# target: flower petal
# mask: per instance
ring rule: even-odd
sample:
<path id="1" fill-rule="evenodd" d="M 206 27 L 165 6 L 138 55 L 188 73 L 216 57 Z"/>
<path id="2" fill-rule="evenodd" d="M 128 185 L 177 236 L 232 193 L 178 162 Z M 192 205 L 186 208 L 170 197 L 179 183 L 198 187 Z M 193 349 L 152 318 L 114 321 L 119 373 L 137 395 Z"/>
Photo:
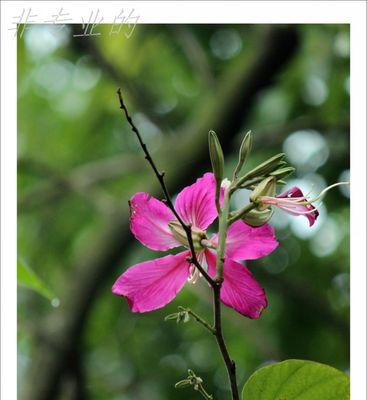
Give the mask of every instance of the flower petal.
<path id="1" fill-rule="evenodd" d="M 132 312 L 146 312 L 161 308 L 171 301 L 183 287 L 189 275 L 189 264 L 186 260 L 189 254 L 188 250 L 175 255 L 171 255 L 137 264 L 131 267 L 118 278 L 112 288 L 112 292 L 117 295 L 126 297 Z"/>
<path id="2" fill-rule="evenodd" d="M 129 204 L 131 212 L 130 217 L 130 228 L 135 237 L 144 245 L 154 250 L 158 250 L 162 251 L 170 249 L 174 247 L 180 246 L 180 243 L 176 240 L 168 226 L 168 222 L 174 220 L 175 217 L 171 210 L 162 202 L 152 197 L 148 193 L 139 192 L 132 197 Z"/>
<path id="3" fill-rule="evenodd" d="M 286 207 L 278 206 L 283 210 L 288 213 L 295 216 L 304 215 L 309 221 L 309 226 L 312 226 L 315 222 L 319 215 L 318 211 L 312 204 L 308 202 L 309 203 L 301 205 L 294 202 L 291 207 Z M 280 198 L 298 198 L 303 199 L 307 201 L 300 188 L 296 187 L 292 187 L 292 188 L 275 197 Z"/>
<path id="4" fill-rule="evenodd" d="M 240 220 L 233 223 L 229 228 L 227 232 L 226 249 L 226 257 L 236 260 L 249 260 L 261 258 L 271 253 L 279 244 L 274 235 L 274 230 L 269 224 L 265 224 L 259 227 L 253 227 Z M 218 235 L 216 234 L 211 238 L 211 242 L 215 245 L 217 245 L 218 239 Z"/>
<path id="5" fill-rule="evenodd" d="M 266 295 L 264 291 L 253 277 L 250 271 L 243 265 L 231 259 L 227 258 L 224 264 L 224 279 L 221 290 L 221 301 L 226 305 L 234 309 L 241 314 L 253 319 L 259 318 L 263 310 L 267 305 Z M 208 267 L 208 272 L 211 276 L 215 276 L 216 270 L 216 254 L 206 249 L 205 254 Z"/>
<path id="6" fill-rule="evenodd" d="M 175 208 L 185 223 L 194 225 L 193 226 L 204 230 L 214 221 L 217 216 L 217 212 L 215 204 L 215 191 L 216 187 L 215 178 L 212 173 L 206 173 L 193 184 L 183 189 L 177 196 L 175 204 Z"/>
<path id="7" fill-rule="evenodd" d="M 300 188 L 299 188 L 295 186 L 284 192 L 276 196 L 278 198 L 304 198 L 304 196 Z"/>

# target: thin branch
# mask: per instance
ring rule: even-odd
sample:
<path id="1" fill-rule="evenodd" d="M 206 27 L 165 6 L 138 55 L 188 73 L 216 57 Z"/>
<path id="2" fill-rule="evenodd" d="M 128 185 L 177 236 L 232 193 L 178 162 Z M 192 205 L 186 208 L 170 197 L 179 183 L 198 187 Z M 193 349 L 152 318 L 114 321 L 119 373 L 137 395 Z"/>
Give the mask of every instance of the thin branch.
<path id="1" fill-rule="evenodd" d="M 216 333 L 215 329 L 206 321 L 196 313 L 189 308 L 186 308 L 179 306 L 179 310 L 187 312 L 190 315 L 199 323 L 202 325 L 213 334 L 215 335 Z"/>
<path id="2" fill-rule="evenodd" d="M 191 254 L 191 261 L 211 286 L 214 286 L 214 281 L 201 265 L 198 260 L 195 252 L 194 245 L 192 237 L 191 226 L 186 224 L 182 219 L 175 209 L 173 204 L 167 187 L 164 180 L 165 172 L 160 172 L 155 164 L 145 143 L 144 142 L 140 133 L 133 121 L 131 117 L 123 100 L 122 95 L 120 87 L 117 92 L 120 104 L 120 108 L 124 113 L 127 120 L 132 130 L 136 135 L 147 160 L 151 166 L 156 176 L 163 191 L 167 206 L 169 207 L 185 231 L 188 241 Z"/>

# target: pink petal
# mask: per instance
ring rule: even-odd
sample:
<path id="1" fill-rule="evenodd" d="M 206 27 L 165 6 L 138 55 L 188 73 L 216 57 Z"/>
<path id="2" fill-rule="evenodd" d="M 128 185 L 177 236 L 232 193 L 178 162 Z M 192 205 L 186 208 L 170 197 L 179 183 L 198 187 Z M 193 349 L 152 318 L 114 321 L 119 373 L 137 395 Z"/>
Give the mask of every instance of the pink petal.
<path id="1" fill-rule="evenodd" d="M 162 251 L 170 249 L 174 247 L 180 246 L 180 243 L 176 240 L 168 226 L 168 222 L 174 220 L 175 218 L 171 210 L 162 202 L 152 197 L 148 193 L 138 192 L 130 199 L 130 208 L 131 212 L 130 217 L 130 228 L 135 237 L 144 245 L 154 250 L 158 250 Z"/>
<path id="2" fill-rule="evenodd" d="M 189 263 L 185 260 L 189 255 L 188 250 L 175 255 L 171 255 L 137 264 L 131 267 L 118 278 L 112 288 L 112 292 L 117 295 L 126 297 L 132 312 L 141 312 L 139 313 L 150 311 L 161 308 L 171 301 L 183 287 L 189 275 Z"/>
<path id="3" fill-rule="evenodd" d="M 253 277 L 250 271 L 243 265 L 231 259 L 227 258 L 224 264 L 224 279 L 221 290 L 221 301 L 226 305 L 234 309 L 243 315 L 255 319 L 259 318 L 263 310 L 267 305 L 266 295 L 264 291 Z M 216 254 L 206 249 L 205 254 L 208 267 L 208 272 L 211 276 L 215 276 L 216 272 Z"/>
<path id="4" fill-rule="evenodd" d="M 291 208 L 287 208 L 281 207 L 284 211 L 291 215 L 297 216 L 302 215 L 306 217 L 309 221 L 309 226 L 312 226 L 315 222 L 319 215 L 318 210 L 310 203 L 303 205 L 298 205 L 294 203 Z M 303 198 L 304 200 L 308 200 L 304 196 L 301 190 L 297 187 L 292 187 L 292 188 L 275 197 L 280 198 Z"/>
<path id="5" fill-rule="evenodd" d="M 296 187 L 293 187 L 288 190 L 276 196 L 278 198 L 304 198 L 304 196 L 300 188 Z"/>
<path id="6" fill-rule="evenodd" d="M 253 227 L 248 225 L 240 220 L 233 223 L 229 228 L 227 232 L 226 249 L 226 257 L 236 260 L 248 260 L 257 259 L 266 256 L 272 252 L 279 244 L 274 235 L 274 230 L 269 224 L 265 224 L 259 227 Z M 216 234 L 211 238 L 211 242 L 215 245 L 217 245 L 218 239 L 218 235 Z"/>
<path id="7" fill-rule="evenodd" d="M 203 177 L 199 178 L 194 184 L 183 189 L 177 196 L 175 204 L 175 208 L 185 223 L 190 224 L 196 227 L 204 230 L 214 221 L 217 216 L 217 212 L 215 204 L 215 192 L 216 184 L 214 175 L 211 173 L 205 173 Z"/>

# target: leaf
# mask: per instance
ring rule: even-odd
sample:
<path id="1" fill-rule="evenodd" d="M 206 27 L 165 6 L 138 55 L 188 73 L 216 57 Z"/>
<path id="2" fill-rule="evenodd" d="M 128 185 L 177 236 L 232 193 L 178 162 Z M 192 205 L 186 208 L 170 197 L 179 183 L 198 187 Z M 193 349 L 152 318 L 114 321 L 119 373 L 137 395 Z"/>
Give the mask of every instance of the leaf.
<path id="1" fill-rule="evenodd" d="M 33 290 L 44 297 L 51 301 L 55 298 L 54 294 L 50 289 L 38 276 L 22 259 L 18 259 L 17 266 L 17 278 L 18 284 L 25 287 Z"/>
<path id="2" fill-rule="evenodd" d="M 242 396 L 242 400 L 346 400 L 350 399 L 349 386 L 349 377 L 342 372 L 329 366 L 311 361 L 301 360 L 288 360 L 273 364 L 260 369 L 253 374 L 246 383 L 243 389 Z"/>

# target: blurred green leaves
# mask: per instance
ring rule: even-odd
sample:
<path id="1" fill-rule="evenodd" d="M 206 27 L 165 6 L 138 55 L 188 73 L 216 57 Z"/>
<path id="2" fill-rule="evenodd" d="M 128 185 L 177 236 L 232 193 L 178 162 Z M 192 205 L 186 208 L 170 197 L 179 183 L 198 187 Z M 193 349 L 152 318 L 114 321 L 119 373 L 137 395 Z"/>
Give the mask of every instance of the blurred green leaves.
<path id="1" fill-rule="evenodd" d="M 18 258 L 17 265 L 17 279 L 18 285 L 25 287 L 34 291 L 45 298 L 51 301 L 55 298 L 55 296 L 52 291 L 48 286 L 26 263 L 22 258 Z"/>
<path id="2" fill-rule="evenodd" d="M 327 400 L 347 400 L 350 398 L 349 391 L 349 379 L 347 375 L 329 366 L 311 361 L 301 360 L 287 360 L 282 362 L 273 364 L 262 368 L 254 373 L 245 384 L 242 394 L 242 400 L 314 400 L 318 399 Z"/>

